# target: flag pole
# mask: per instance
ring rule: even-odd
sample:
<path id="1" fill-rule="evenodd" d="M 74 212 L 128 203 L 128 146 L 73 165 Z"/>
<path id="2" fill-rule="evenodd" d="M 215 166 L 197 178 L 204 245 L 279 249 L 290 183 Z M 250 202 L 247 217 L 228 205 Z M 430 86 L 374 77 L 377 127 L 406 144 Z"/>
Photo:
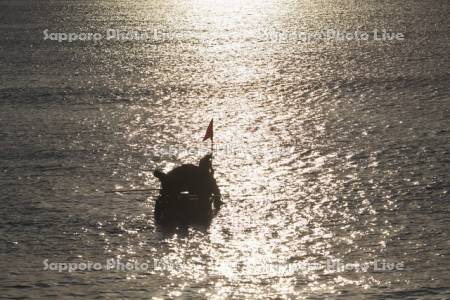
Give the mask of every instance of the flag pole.
<path id="1" fill-rule="evenodd" d="M 214 146 L 213 137 L 211 137 L 211 170 L 212 174 L 214 174 L 213 163 L 213 148 Z"/>
<path id="2" fill-rule="evenodd" d="M 214 147 L 213 135 L 214 136 L 213 130 L 214 132 L 213 125 L 213 120 L 212 118 L 209 124 L 204 137 L 203 140 L 204 141 L 208 139 L 211 139 L 211 164 L 212 166 L 212 162 Z"/>

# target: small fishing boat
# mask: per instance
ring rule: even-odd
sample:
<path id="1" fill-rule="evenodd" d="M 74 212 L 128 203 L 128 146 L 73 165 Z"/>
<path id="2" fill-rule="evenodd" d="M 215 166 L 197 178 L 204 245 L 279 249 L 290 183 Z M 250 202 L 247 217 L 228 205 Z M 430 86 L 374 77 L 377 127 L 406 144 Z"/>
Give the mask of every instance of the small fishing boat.
<path id="1" fill-rule="evenodd" d="M 206 132 L 203 141 L 211 139 L 211 153 L 206 155 L 200 159 L 198 165 L 190 164 L 184 164 L 173 169 L 166 173 L 160 170 L 154 170 L 153 175 L 160 180 L 161 186 L 160 194 L 155 201 L 155 209 L 154 214 L 156 223 L 163 225 L 168 224 L 186 225 L 199 223 L 202 224 L 210 222 L 215 213 L 220 207 L 221 202 L 220 197 L 221 193 L 216 181 L 212 164 L 213 140 L 213 120 L 211 120 Z"/>
<path id="2" fill-rule="evenodd" d="M 218 208 L 221 202 L 220 197 L 221 193 L 214 177 L 214 172 L 212 168 L 212 155 L 208 154 L 201 158 L 198 165 L 186 164 L 177 167 L 166 173 L 159 170 L 154 171 L 154 176 L 160 180 L 161 186 L 160 194 L 157 198 L 155 204 L 155 219 L 158 224 L 183 224 L 204 223 L 210 221 L 214 214 L 213 206 Z"/>

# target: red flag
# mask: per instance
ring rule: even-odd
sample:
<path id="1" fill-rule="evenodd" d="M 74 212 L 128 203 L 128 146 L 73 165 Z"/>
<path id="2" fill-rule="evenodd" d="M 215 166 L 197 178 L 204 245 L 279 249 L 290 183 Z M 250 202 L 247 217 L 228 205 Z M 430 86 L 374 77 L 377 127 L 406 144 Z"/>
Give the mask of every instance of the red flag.
<path id="1" fill-rule="evenodd" d="M 212 118 L 209 124 L 204 137 L 203 140 L 204 141 L 211 138 L 212 141 L 213 139 L 213 120 Z"/>

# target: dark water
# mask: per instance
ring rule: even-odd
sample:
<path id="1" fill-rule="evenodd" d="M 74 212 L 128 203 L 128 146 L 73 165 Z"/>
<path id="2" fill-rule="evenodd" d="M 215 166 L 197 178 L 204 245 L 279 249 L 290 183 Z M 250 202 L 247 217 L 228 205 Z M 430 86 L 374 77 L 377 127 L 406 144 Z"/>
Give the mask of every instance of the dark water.
<path id="1" fill-rule="evenodd" d="M 449 221 L 450 157 L 450 40 L 449 5 L 447 1 L 209 1 L 19 1 L 0 1 L 0 188 L 0 290 L 2 297 L 21 298 L 166 298 L 209 298 L 450 299 L 450 225 Z M 197 161 L 210 147 L 200 140 L 211 117 L 215 118 L 215 170 L 226 202 L 209 227 L 172 231 L 156 226 L 153 221 L 154 193 L 107 194 L 103 191 L 121 188 L 159 187 L 150 171 L 158 167 L 167 170 L 180 163 Z M 43 31 L 76 33 L 85 32 L 105 33 L 110 28 L 164 33 L 164 38 L 142 41 L 79 41 L 70 43 L 44 40 Z M 404 41 L 313 41 L 308 43 L 286 38 L 286 33 L 313 33 L 329 29 L 372 32 L 376 29 L 404 33 Z M 109 259 L 150 264 L 148 270 L 97 270 L 72 272 L 45 270 L 45 259 L 49 263 L 104 262 Z M 335 262 L 368 267 L 364 269 L 312 268 Z M 391 271 L 378 268 L 384 263 L 404 267 Z M 282 33 L 279 39 L 267 38 L 275 33 Z"/>

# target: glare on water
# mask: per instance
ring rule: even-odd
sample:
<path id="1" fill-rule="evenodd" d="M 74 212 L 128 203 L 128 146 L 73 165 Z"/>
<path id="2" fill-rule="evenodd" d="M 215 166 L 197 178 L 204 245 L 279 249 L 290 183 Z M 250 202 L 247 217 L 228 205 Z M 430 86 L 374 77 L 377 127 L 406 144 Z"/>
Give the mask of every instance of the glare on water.
<path id="1" fill-rule="evenodd" d="M 434 4 L 412 1 L 405 3 L 298 1 L 195 0 L 191 1 L 150 1 L 68 2 L 38 1 L 24 14 L 36 27 L 64 31 L 106 31 L 109 27 L 156 31 L 159 39 L 151 42 L 44 43 L 40 36 L 34 38 L 33 64 L 16 74 L 6 73 L 1 97 L 5 98 L 0 115 L 4 128 L 2 157 L 5 171 L 0 180 L 5 197 L 0 230 L 5 241 L 5 258 L 0 264 L 15 279 L 5 279 L 7 296 L 35 295 L 40 298 L 75 296 L 119 298 L 176 298 L 205 297 L 215 299 L 317 298 L 410 297 L 448 294 L 448 188 L 449 152 L 448 71 L 448 38 L 429 37 L 418 23 L 433 27 L 437 20 L 448 25 L 448 8 L 438 0 Z M 196 163 L 210 148 L 209 142 L 200 142 L 210 118 L 214 118 L 214 168 L 225 202 L 209 225 L 174 229 L 156 225 L 153 216 L 156 193 L 102 193 L 114 189 L 159 188 L 159 183 L 151 172 L 157 168 L 167 171 L 183 163 Z M 275 33 L 316 32 L 330 27 L 364 31 L 384 27 L 398 32 L 407 29 L 410 38 L 401 43 L 303 42 L 273 39 Z M 152 266 L 145 270 L 107 270 L 66 273 L 42 271 L 43 259 L 57 262 L 104 261 L 111 259 Z M 406 266 L 402 271 L 382 269 L 395 262 Z M 7 47 L 0 53 L 18 59 Z M 38 12 L 44 8 L 50 13 L 44 20 Z M 32 82 L 25 88 L 19 85 L 24 80 Z M 11 40 L 21 44 L 20 37 Z"/>

